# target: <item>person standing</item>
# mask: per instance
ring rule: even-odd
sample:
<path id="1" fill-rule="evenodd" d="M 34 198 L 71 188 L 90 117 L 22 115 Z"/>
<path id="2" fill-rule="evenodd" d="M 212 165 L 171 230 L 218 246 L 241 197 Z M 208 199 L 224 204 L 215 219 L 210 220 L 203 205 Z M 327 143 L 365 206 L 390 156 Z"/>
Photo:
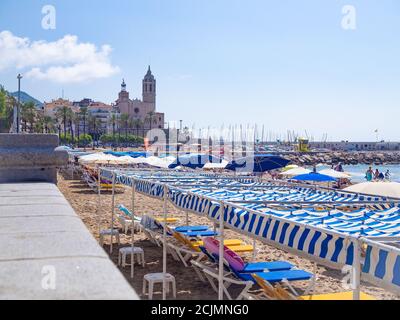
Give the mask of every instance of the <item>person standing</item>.
<path id="1" fill-rule="evenodd" d="M 366 175 L 365 177 L 368 182 L 371 181 L 372 181 L 373 177 L 373 171 L 371 167 L 368 167 L 370 168 L 366 171 Z"/>
<path id="2" fill-rule="evenodd" d="M 391 181 L 390 180 L 390 173 L 388 169 L 385 174 L 385 180 Z"/>

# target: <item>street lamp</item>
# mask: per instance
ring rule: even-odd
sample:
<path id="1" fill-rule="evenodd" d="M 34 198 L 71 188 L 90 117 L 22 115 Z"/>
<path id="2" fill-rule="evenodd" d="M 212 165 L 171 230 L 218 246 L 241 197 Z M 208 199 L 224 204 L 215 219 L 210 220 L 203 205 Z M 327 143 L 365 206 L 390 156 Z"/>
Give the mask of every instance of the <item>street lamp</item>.
<path id="1" fill-rule="evenodd" d="M 18 81 L 18 97 L 17 108 L 16 125 L 16 130 L 18 134 L 20 131 L 20 97 L 21 89 L 20 82 L 21 84 L 22 75 L 20 74 L 19 73 L 17 77 Z"/>

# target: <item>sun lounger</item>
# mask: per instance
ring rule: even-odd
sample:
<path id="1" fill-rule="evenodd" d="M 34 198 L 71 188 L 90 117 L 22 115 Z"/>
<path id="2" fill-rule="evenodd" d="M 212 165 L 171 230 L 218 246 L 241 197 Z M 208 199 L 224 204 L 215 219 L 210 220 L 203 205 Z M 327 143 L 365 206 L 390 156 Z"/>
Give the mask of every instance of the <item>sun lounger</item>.
<path id="1" fill-rule="evenodd" d="M 353 300 L 353 292 L 349 291 L 345 292 L 332 293 L 326 294 L 319 294 L 298 296 L 294 295 L 286 290 L 278 284 L 274 286 L 263 278 L 256 274 L 252 274 L 253 278 L 262 289 L 264 291 L 260 294 L 256 295 L 252 295 L 252 298 L 258 299 L 263 298 L 270 300 Z M 360 296 L 360 300 L 376 300 L 373 297 L 362 292 L 361 291 Z"/>
<path id="2" fill-rule="evenodd" d="M 237 246 L 228 247 L 224 244 L 224 259 L 226 259 L 230 267 L 234 269 L 239 273 L 249 273 L 267 271 L 288 270 L 293 268 L 293 265 L 288 262 L 284 261 L 262 262 L 254 262 L 246 263 L 236 252 Z M 215 260 L 218 258 L 219 248 L 219 240 L 212 238 L 204 239 L 204 247 L 206 247 L 201 250 L 208 250 L 208 256 L 213 256 Z"/>
<path id="3" fill-rule="evenodd" d="M 140 223 L 142 218 L 135 215 L 134 216 L 124 205 L 120 205 L 116 208 L 123 214 L 117 214 L 118 221 L 119 221 L 123 229 L 125 234 L 129 232 L 128 231 L 132 226 L 132 217 L 133 215 L 134 222 L 134 228 L 135 230 L 140 232 L 142 229 L 142 227 Z"/>
<path id="4" fill-rule="evenodd" d="M 181 245 L 174 244 L 170 242 L 167 244 L 170 250 L 171 255 L 177 260 L 181 260 L 185 267 L 188 267 L 188 262 L 195 257 L 196 258 L 201 259 L 204 254 L 199 248 L 199 244 L 204 243 L 201 241 L 192 241 L 183 234 L 169 229 L 169 231 L 178 242 Z M 229 239 L 225 242 L 234 243 L 241 243 L 241 241 L 237 239 Z"/>
<path id="5" fill-rule="evenodd" d="M 300 300 L 353 300 L 353 292 L 351 291 L 346 291 L 348 292 L 343 292 L 324 294 L 311 295 L 303 296 L 299 297 Z M 375 298 L 363 292 L 360 292 L 360 300 L 376 300 Z"/>
<path id="6" fill-rule="evenodd" d="M 251 274 L 254 273 L 264 280 L 270 283 L 283 283 L 288 286 L 291 291 L 296 295 L 298 294 L 290 283 L 294 281 L 300 281 L 311 280 L 310 284 L 306 291 L 306 295 L 314 286 L 315 279 L 314 275 L 303 270 L 294 269 L 293 265 L 284 261 L 253 263 L 247 264 L 234 252 L 230 249 L 224 246 L 224 254 L 223 259 L 225 268 L 232 272 L 232 274 L 242 281 L 249 281 L 256 282 Z M 207 256 L 211 255 L 216 263 L 219 261 L 218 248 L 219 250 L 219 240 L 208 238 L 204 240 L 205 248 L 209 253 Z M 259 270 L 258 272 L 250 270 Z"/>
<path id="7" fill-rule="evenodd" d="M 231 295 L 228 291 L 228 289 L 232 284 L 244 286 L 244 288 L 243 289 L 235 299 L 236 300 L 248 299 L 249 294 L 248 292 L 251 288 L 253 286 L 253 282 L 251 281 L 243 281 L 224 276 L 223 279 L 223 291 L 226 296 L 229 300 L 234 300 Z M 210 282 L 214 284 L 213 287 L 215 291 L 218 291 L 218 288 L 214 281 L 218 281 L 219 277 L 218 270 L 214 271 L 209 269 L 204 269 L 203 272 Z"/>
<path id="8" fill-rule="evenodd" d="M 199 225 L 197 226 L 184 226 L 176 227 L 174 230 L 178 232 L 182 232 L 197 231 L 205 231 L 209 230 L 209 227 L 205 225 Z"/>

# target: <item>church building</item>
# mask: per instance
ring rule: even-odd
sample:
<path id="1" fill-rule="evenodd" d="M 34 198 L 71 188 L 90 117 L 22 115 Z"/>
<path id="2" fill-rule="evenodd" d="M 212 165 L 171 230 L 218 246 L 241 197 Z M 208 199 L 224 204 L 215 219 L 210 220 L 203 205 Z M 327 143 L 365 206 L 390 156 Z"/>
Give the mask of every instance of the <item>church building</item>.
<path id="1" fill-rule="evenodd" d="M 158 128 L 160 129 L 164 129 L 164 113 L 156 112 L 156 80 L 149 66 L 148 70 L 142 82 L 142 100 L 136 98 L 134 99 L 130 99 L 126 84 L 124 80 L 121 85 L 121 90 L 115 104 L 115 106 L 119 111 L 121 115 L 126 114 L 130 117 L 129 118 L 136 122 L 135 127 L 139 124 L 145 131 Z"/>

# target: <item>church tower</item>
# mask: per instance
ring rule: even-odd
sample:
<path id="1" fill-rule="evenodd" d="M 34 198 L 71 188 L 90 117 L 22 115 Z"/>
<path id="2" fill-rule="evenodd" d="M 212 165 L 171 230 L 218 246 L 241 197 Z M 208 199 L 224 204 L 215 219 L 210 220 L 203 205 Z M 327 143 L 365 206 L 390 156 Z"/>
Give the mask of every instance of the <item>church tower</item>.
<path id="1" fill-rule="evenodd" d="M 121 90 L 119 94 L 119 100 L 124 101 L 128 100 L 129 98 L 129 92 L 127 92 L 126 88 L 126 84 L 123 78 L 123 81 L 121 85 Z"/>
<path id="2" fill-rule="evenodd" d="M 143 85 L 142 89 L 143 99 L 144 104 L 145 103 L 152 104 L 153 106 L 153 111 L 155 110 L 156 98 L 156 81 L 151 71 L 150 67 L 150 65 L 142 83 Z"/>

